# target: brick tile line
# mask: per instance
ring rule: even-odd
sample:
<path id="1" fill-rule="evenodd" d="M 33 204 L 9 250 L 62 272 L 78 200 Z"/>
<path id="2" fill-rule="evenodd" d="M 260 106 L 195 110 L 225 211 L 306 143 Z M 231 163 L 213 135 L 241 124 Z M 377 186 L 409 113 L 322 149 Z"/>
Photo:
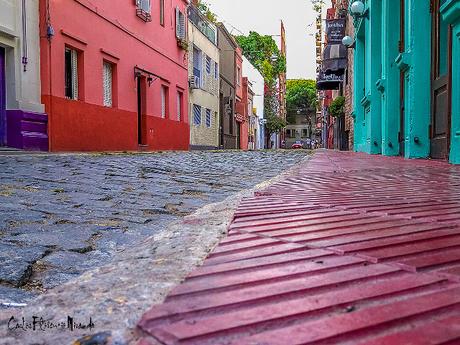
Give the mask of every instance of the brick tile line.
<path id="1" fill-rule="evenodd" d="M 325 250 L 331 253 L 331 255 L 350 256 L 354 256 L 359 257 L 370 263 L 376 263 L 376 260 L 364 254 L 356 253 L 347 254 L 333 248 L 306 244 L 302 244 L 285 239 L 271 236 L 266 234 L 262 234 L 255 232 L 248 231 L 238 228 L 231 228 L 231 231 L 242 234 L 251 235 L 265 239 L 273 239 L 285 243 L 295 243 L 303 246 L 309 249 L 320 249 Z M 372 215 L 378 218 L 383 218 L 391 220 L 415 220 L 411 217 L 402 216 L 396 215 L 380 214 L 377 212 L 369 212 L 365 210 L 360 210 L 359 213 L 368 215 Z M 453 229 L 458 228 L 458 224 L 457 224 L 436 219 L 431 220 L 422 220 L 415 223 L 414 224 L 422 226 L 432 224 L 433 222 L 437 222 L 447 229 Z M 379 263 L 393 267 L 398 267 L 410 273 L 418 273 L 418 271 L 413 268 L 398 262 L 384 262 L 378 261 Z M 442 274 L 441 275 L 450 281 L 455 282 L 460 282 L 460 277 L 456 275 Z M 334 205 L 327 205 L 326 209 L 334 209 L 339 211 L 343 210 Z M 246 217 L 235 215 L 233 222 L 236 222 Z M 439 273 L 423 272 L 426 274 L 431 274 L 439 277 Z M 321 211 L 321 208 L 318 208 L 317 211 Z M 280 211 L 280 215 L 284 214 Z M 361 231 L 366 233 L 366 230 Z M 394 237 L 393 235 L 388 237 Z"/>
<path id="2" fill-rule="evenodd" d="M 453 192 L 446 198 L 432 198 L 437 188 L 419 194 L 427 168 L 446 172 L 433 162 L 423 162 L 418 170 L 417 189 L 405 196 L 396 183 L 391 186 L 386 197 L 382 197 L 383 189 L 372 195 L 357 189 L 333 194 L 334 203 L 326 194 L 315 195 L 317 190 L 334 187 L 334 180 L 311 189 L 307 184 L 322 184 L 318 181 L 298 180 L 299 188 L 294 177 L 242 201 L 229 228 L 229 234 L 209 256 L 203 265 L 172 291 L 165 303 L 148 311 L 138 325 L 147 335 L 139 344 L 147 344 L 150 335 L 164 344 L 210 345 L 219 344 L 286 344 L 286 338 L 292 344 L 314 343 L 381 344 L 391 340 L 416 339 L 421 343 L 430 335 L 439 341 L 453 343 L 460 338 L 460 319 L 458 315 L 460 303 L 460 236 L 455 231 L 460 225 L 454 217 L 457 205 Z M 336 153 L 321 152 L 308 163 L 308 169 L 298 169 L 295 174 L 299 176 L 322 164 L 326 175 L 328 169 L 347 174 L 362 170 L 346 170 L 347 160 L 335 163 Z M 334 234 L 343 222 L 318 221 L 351 215 L 343 226 L 343 234 Z M 436 201 L 445 202 L 440 215 L 431 214 L 430 205 L 437 206 Z M 386 179 L 377 178 L 375 182 L 362 179 L 367 191 L 372 191 L 372 183 L 380 183 Z M 357 306 L 357 311 L 350 314 L 338 312 L 349 304 Z M 395 169 L 380 168 L 375 170 L 394 178 Z M 417 166 L 414 162 L 398 161 L 406 167 Z M 434 263 L 442 270 L 423 270 Z M 379 210 L 378 200 L 386 200 L 386 207 Z M 395 159 L 379 159 L 377 166 L 385 161 L 399 162 Z M 411 179 L 407 169 L 402 169 L 406 180 Z M 372 241 L 382 241 L 385 246 L 373 245 Z M 370 209 L 356 205 L 370 203 Z M 390 199 L 396 197 L 396 204 L 393 208 Z M 417 203 L 410 204 L 415 194 Z M 336 172 L 335 180 L 341 180 Z"/>

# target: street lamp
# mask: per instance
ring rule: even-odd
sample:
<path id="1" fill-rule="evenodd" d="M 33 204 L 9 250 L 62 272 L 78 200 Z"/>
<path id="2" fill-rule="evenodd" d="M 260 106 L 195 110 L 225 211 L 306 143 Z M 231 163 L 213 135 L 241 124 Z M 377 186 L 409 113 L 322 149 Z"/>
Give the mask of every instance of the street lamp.
<path id="1" fill-rule="evenodd" d="M 355 18 L 361 18 L 365 17 L 368 18 L 368 11 L 369 10 L 365 9 L 365 5 L 362 1 L 358 0 L 353 2 L 350 9 L 351 15 Z"/>
<path id="2" fill-rule="evenodd" d="M 344 36 L 342 40 L 342 44 L 348 48 L 353 48 L 355 43 L 352 37 L 348 36 Z"/>

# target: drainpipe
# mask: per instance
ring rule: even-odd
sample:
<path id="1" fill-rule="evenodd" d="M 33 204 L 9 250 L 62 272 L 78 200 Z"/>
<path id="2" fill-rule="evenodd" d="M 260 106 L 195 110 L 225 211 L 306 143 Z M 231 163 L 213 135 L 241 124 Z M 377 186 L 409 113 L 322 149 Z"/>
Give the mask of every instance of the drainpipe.
<path id="1" fill-rule="evenodd" d="M 28 71 L 27 70 L 28 58 L 28 54 L 27 33 L 27 19 L 26 4 L 26 0 L 22 0 L 22 28 L 23 32 L 22 47 L 22 63 L 24 67 L 23 68 L 24 72 Z"/>

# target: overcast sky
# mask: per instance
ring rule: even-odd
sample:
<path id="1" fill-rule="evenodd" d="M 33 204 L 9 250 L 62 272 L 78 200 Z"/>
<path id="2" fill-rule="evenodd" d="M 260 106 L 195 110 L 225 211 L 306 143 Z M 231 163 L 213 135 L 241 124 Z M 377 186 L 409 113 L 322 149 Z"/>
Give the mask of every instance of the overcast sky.
<path id="1" fill-rule="evenodd" d="M 211 9 L 226 26 L 229 31 L 234 34 L 240 34 L 240 31 L 247 35 L 251 31 L 256 31 L 261 34 L 268 34 L 270 35 L 279 34 L 280 30 L 280 21 L 283 20 L 285 26 L 287 39 L 287 75 L 289 79 L 300 78 L 316 79 L 314 32 L 315 34 L 315 13 L 309 0 L 284 0 L 280 1 L 268 0 L 204 0 L 210 4 Z M 280 37 L 273 37 L 278 43 Z"/>

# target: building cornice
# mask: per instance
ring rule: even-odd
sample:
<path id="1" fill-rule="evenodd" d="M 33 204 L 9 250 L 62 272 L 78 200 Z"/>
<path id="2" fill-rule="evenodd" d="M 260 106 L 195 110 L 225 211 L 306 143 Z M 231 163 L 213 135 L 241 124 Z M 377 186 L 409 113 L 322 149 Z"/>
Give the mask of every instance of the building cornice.
<path id="1" fill-rule="evenodd" d="M 447 0 L 445 4 L 441 6 L 440 11 L 444 19 L 451 24 L 455 24 L 459 22 L 460 20 L 460 0 Z"/>

